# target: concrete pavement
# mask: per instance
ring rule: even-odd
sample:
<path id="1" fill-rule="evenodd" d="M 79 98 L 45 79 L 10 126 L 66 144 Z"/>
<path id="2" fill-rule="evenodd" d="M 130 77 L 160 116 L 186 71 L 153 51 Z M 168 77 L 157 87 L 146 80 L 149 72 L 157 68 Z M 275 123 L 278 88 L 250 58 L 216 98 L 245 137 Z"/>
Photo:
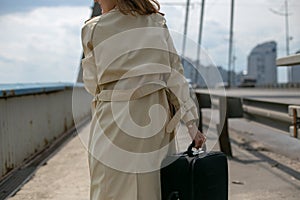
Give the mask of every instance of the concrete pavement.
<path id="1" fill-rule="evenodd" d="M 14 197 L 8 199 L 17 200 L 64 200 L 89 200 L 89 175 L 87 159 L 87 152 L 83 146 L 79 137 L 77 136 L 67 142 L 55 155 L 47 161 L 45 165 L 41 166 L 36 172 L 32 179 L 21 188 Z M 85 133 L 89 131 L 89 127 L 86 125 L 81 131 Z"/>
<path id="2" fill-rule="evenodd" d="M 269 151 L 277 153 L 283 155 L 292 159 L 300 161 L 300 140 L 292 137 L 285 132 L 256 122 L 248 120 L 244 118 L 229 118 L 229 135 L 231 136 L 232 133 L 236 133 L 245 140 L 249 142 L 259 142 L 261 146 Z M 219 114 L 218 110 L 208 109 L 202 109 L 203 120 L 203 124 L 206 126 L 211 122 L 215 129 L 215 125 L 219 120 Z"/>
<path id="3" fill-rule="evenodd" d="M 284 165 L 287 169 L 291 169 L 299 173 L 300 169 L 300 162 L 265 150 L 259 142 L 252 141 L 250 142 L 246 140 L 238 134 L 234 132 L 230 134 L 233 142 L 232 146 L 234 154 L 234 158 L 229 160 L 229 200 L 279 200 L 283 199 L 294 200 L 299 200 L 300 194 L 300 180 L 292 176 L 287 170 L 284 170 L 279 166 Z M 36 172 L 34 177 L 17 192 L 15 196 L 8 199 L 15 200 L 89 200 L 89 176 L 87 160 L 87 152 L 82 143 L 81 137 L 76 136 L 61 148 L 53 157 L 49 159 L 46 165 L 40 167 Z M 183 126 L 178 135 L 179 146 L 180 150 L 184 150 L 190 141 Z M 214 144 L 217 138 L 216 135 L 209 134 L 208 139 L 208 144 L 213 145 L 213 149 L 218 149 L 218 144 Z M 87 134 L 89 130 L 89 124 L 80 131 L 80 134 Z"/>

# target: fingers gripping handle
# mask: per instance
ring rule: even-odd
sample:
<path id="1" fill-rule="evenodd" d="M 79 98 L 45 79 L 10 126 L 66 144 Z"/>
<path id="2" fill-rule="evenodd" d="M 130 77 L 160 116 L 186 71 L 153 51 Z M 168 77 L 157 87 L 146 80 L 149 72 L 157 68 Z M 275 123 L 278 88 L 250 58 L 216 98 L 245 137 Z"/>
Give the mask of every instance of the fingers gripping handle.
<path id="1" fill-rule="evenodd" d="M 206 144 L 204 144 L 202 148 L 200 149 L 202 150 L 197 151 L 193 151 L 193 149 L 195 146 L 195 140 L 192 141 L 192 142 L 188 147 L 186 152 L 183 153 L 186 154 L 190 157 L 194 157 L 199 155 L 201 153 L 206 152 Z"/>

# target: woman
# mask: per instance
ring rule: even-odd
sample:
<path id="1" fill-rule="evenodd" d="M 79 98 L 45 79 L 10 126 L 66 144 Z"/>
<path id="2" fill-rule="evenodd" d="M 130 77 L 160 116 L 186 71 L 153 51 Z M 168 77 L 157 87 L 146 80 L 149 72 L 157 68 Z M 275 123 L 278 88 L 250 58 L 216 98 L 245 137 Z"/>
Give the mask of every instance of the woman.
<path id="1" fill-rule="evenodd" d="M 83 73 L 83 78 L 86 90 L 94 96 L 92 107 L 93 115 L 90 132 L 89 145 L 89 163 L 91 180 L 90 199 L 95 200 L 160 200 L 160 183 L 159 172 L 161 160 L 168 154 L 175 152 L 174 137 L 176 128 L 181 118 L 187 126 L 191 137 L 196 143 L 195 147 L 199 149 L 206 140 L 204 135 L 198 130 L 195 122 L 198 118 L 197 108 L 189 96 L 188 84 L 183 75 L 183 68 L 174 47 L 163 16 L 159 11 L 159 3 L 154 0 L 95 0 L 102 7 L 102 15 L 89 20 L 82 29 L 82 41 L 85 57 L 82 61 Z"/>

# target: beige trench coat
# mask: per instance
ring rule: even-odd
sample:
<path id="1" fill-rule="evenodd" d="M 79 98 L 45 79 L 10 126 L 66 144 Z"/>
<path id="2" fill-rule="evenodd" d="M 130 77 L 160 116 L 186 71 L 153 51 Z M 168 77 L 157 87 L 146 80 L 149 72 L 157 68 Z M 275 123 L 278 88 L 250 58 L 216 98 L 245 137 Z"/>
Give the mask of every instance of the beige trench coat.
<path id="1" fill-rule="evenodd" d="M 89 164 L 91 181 L 90 200 L 161 200 L 159 174 L 160 163 L 167 153 L 174 152 L 174 133 L 180 120 L 186 123 L 192 120 L 198 119 L 197 108 L 189 96 L 188 84 L 183 77 L 183 68 L 174 48 L 173 43 L 166 26 L 164 17 L 158 13 L 146 16 L 134 16 L 121 14 L 117 9 L 113 10 L 99 17 L 95 17 L 87 22 L 82 29 L 82 41 L 85 57 L 82 61 L 83 73 L 83 78 L 86 90 L 93 95 L 92 110 L 93 115 L 90 129 L 89 146 Z M 171 115 L 171 104 L 177 111 L 175 115 Z"/>

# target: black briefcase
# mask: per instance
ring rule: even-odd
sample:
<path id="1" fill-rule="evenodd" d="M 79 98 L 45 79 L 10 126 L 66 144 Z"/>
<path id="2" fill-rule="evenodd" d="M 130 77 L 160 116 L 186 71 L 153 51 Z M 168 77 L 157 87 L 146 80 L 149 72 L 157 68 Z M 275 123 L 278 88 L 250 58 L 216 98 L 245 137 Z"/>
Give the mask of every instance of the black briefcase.
<path id="1" fill-rule="evenodd" d="M 220 152 L 211 152 L 207 153 L 203 151 L 201 152 L 193 152 L 192 149 L 194 143 L 193 141 L 186 152 L 169 156 L 163 160 L 161 171 L 161 190 L 162 200 L 228 200 L 228 168 L 226 156 Z"/>

